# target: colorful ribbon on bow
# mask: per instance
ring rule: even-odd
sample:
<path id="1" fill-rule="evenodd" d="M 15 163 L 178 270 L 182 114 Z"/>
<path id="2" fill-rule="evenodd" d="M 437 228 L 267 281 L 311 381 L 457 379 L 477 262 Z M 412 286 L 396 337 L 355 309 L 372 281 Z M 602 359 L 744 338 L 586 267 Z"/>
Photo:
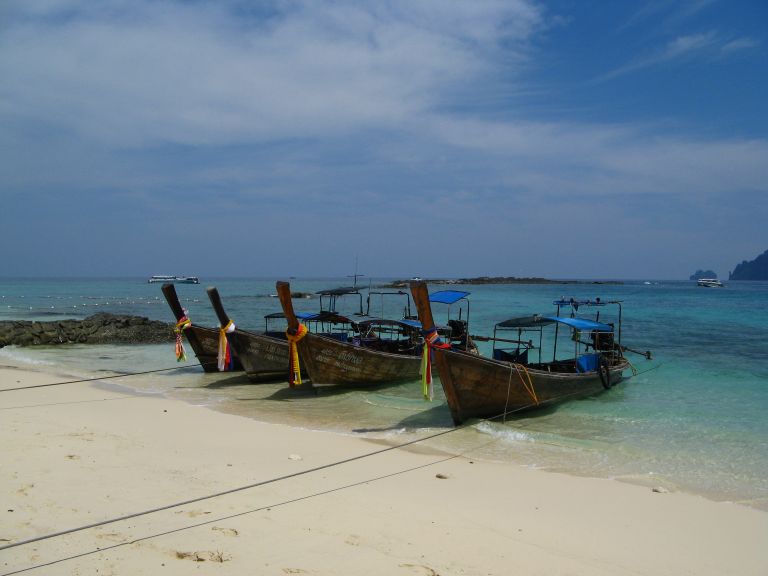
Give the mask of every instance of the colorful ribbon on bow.
<path id="1" fill-rule="evenodd" d="M 450 344 L 442 341 L 438 334 L 435 326 L 430 330 L 422 332 L 424 339 L 424 346 L 422 354 L 421 374 L 422 378 L 422 389 L 425 400 L 433 401 L 434 393 L 431 364 L 431 350 L 435 348 L 450 349 Z"/>
<path id="2" fill-rule="evenodd" d="M 293 387 L 297 384 L 302 385 L 300 363 L 297 343 L 307 334 L 308 330 L 306 326 L 300 323 L 295 334 L 291 334 L 290 330 L 286 331 L 286 336 L 290 346 L 289 357 L 289 375 L 288 382 L 290 387 Z"/>
<path id="3" fill-rule="evenodd" d="M 183 343 L 182 336 L 183 331 L 191 326 L 191 322 L 187 316 L 185 315 L 177 321 L 174 329 L 175 337 L 176 335 L 175 351 L 177 362 L 186 361 L 186 354 Z"/>
<path id="4" fill-rule="evenodd" d="M 230 344 L 226 334 L 234 332 L 235 328 L 234 322 L 230 319 L 226 325 L 227 326 L 220 327 L 219 333 L 218 350 L 218 368 L 219 372 L 232 370 L 234 363 Z"/>

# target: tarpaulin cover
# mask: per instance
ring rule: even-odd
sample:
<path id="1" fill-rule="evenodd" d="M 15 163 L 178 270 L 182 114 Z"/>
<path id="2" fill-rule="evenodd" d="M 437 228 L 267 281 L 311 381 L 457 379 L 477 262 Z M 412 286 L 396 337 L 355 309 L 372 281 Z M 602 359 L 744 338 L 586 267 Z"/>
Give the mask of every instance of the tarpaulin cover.
<path id="1" fill-rule="evenodd" d="M 590 320 L 577 318 L 564 317 L 546 316 L 548 317 L 543 317 L 543 319 L 567 325 L 577 330 L 588 331 L 595 330 L 601 332 L 612 332 L 613 328 L 612 326 Z"/>
<path id="2" fill-rule="evenodd" d="M 430 302 L 434 302 L 446 304 L 452 304 L 471 294 L 469 292 L 450 290 L 445 290 L 432 293 L 429 298 Z"/>

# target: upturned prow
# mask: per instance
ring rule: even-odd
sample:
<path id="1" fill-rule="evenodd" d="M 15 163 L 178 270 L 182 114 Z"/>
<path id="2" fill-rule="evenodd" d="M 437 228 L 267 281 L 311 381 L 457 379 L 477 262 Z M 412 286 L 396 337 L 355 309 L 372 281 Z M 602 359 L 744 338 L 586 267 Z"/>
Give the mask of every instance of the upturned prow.
<path id="1" fill-rule="evenodd" d="M 290 284 L 284 281 L 278 281 L 276 284 L 276 289 L 281 305 L 284 314 L 287 321 L 288 329 L 293 335 L 298 331 L 299 323 L 294 311 L 291 297 Z"/>
<path id="2" fill-rule="evenodd" d="M 185 316 L 184 310 L 179 301 L 177 293 L 173 284 L 169 283 L 164 283 L 161 288 L 164 295 L 177 321 Z"/>
<path id="3" fill-rule="evenodd" d="M 220 296 L 216 287 L 211 286 L 206 289 L 209 298 L 213 308 L 218 318 L 220 325 L 224 328 L 229 323 L 230 319 L 224 309 Z"/>
<path id="4" fill-rule="evenodd" d="M 429 299 L 429 294 L 426 282 L 422 281 L 411 281 L 410 287 L 414 302 L 416 306 L 419 319 L 422 325 L 422 331 L 427 332 L 435 327 Z"/>

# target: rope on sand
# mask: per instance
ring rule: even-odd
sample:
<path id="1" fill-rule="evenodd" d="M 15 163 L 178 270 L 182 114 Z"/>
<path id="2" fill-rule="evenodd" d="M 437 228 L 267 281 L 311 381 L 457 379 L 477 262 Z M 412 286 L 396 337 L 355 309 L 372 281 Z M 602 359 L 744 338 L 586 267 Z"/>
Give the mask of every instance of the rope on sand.
<path id="1" fill-rule="evenodd" d="M 510 414 L 538 405 L 532 404 L 509 410 L 492 417 L 480 419 L 413 440 L 297 472 L 191 499 L 85 525 L 0 546 L 1 551 L 74 533 L 187 505 L 243 491 L 339 466 L 413 445 L 471 427 L 483 422 L 488 422 L 504 419 Z M 141 541 L 256 512 L 270 508 L 284 505 L 335 492 L 370 482 L 413 471 L 462 456 L 466 451 L 434 462 L 380 476 L 270 505 L 220 518 L 182 527 L 172 530 L 135 539 L 131 541 L 89 551 L 68 557 L 6 573 L 0 576 L 9 576 L 92 554 Z M 28 387 L 32 388 L 104 379 L 97 378 Z M 625 380 L 658 368 L 661 364 L 633 375 Z M 178 369 L 178 367 L 144 372 L 149 373 Z M 137 375 L 141 373 L 114 376 L 109 378 Z"/>
<path id="2" fill-rule="evenodd" d="M 7 392 L 40 388 L 56 386 L 79 383 L 91 382 L 109 379 L 122 378 L 133 376 L 163 372 L 199 366 L 203 366 L 209 364 L 214 364 L 212 363 L 205 363 L 192 364 L 184 366 L 178 366 L 132 373 L 119 374 L 108 376 L 101 376 L 83 379 L 35 385 L 1 389 L 0 392 Z"/>

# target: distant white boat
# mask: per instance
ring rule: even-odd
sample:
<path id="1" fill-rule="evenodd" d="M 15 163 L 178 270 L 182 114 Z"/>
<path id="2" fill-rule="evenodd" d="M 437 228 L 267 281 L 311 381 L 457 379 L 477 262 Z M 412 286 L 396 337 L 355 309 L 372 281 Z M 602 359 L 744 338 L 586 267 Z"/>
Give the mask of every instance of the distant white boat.
<path id="1" fill-rule="evenodd" d="M 182 276 L 160 275 L 151 276 L 147 283 L 178 283 L 195 284 L 199 284 L 199 280 L 198 277 L 190 276 Z"/>
<path id="2" fill-rule="evenodd" d="M 717 279 L 700 278 L 697 282 L 698 286 L 703 287 L 724 287 L 723 283 Z"/>

